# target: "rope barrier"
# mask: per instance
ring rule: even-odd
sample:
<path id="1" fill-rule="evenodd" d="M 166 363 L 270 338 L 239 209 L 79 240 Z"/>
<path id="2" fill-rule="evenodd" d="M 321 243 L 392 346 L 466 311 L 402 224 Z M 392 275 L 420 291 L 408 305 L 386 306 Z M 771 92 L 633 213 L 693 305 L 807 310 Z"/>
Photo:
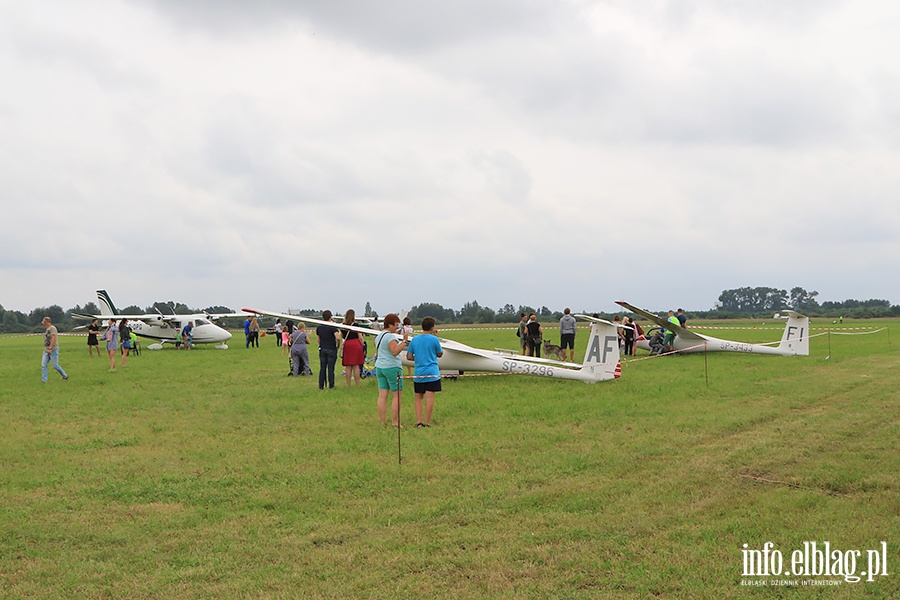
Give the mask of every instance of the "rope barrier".
<path id="1" fill-rule="evenodd" d="M 653 354 L 643 357 L 633 358 L 629 359 L 625 359 L 625 363 L 638 362 L 663 356 L 673 355 L 690 350 L 698 348 L 702 348 L 706 346 L 706 343 L 705 343 L 692 346 L 678 350 L 674 350 L 667 352 L 657 354 L 653 355 Z"/>
<path id="2" fill-rule="evenodd" d="M 849 333 L 841 331 L 836 331 L 832 330 L 828 333 L 832 333 L 835 335 L 866 335 L 876 333 L 887 330 L 887 327 L 883 327 L 873 331 L 868 331 L 853 333 Z M 820 333 L 816 335 L 821 335 Z"/>

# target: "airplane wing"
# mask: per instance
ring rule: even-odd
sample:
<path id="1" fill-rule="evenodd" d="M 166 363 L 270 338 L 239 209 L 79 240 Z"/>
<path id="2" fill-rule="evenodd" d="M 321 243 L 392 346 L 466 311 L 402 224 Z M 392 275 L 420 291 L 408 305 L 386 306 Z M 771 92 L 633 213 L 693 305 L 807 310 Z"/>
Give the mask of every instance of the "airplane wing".
<path id="1" fill-rule="evenodd" d="M 634 306 L 626 302 L 620 301 L 616 301 L 616 303 L 632 312 L 645 318 L 655 323 L 659 326 L 673 332 L 683 339 L 703 341 L 707 339 L 700 335 L 678 325 L 675 325 L 664 318 L 645 310 Z"/>
<path id="2" fill-rule="evenodd" d="M 97 314 L 99 315 L 81 314 L 73 313 L 71 318 L 78 320 L 85 320 L 89 321 L 95 319 L 103 321 L 107 321 L 110 319 L 114 319 L 118 321 L 122 319 L 133 320 L 139 320 L 143 321 L 150 320 L 157 320 L 161 317 L 165 319 L 174 318 L 175 315 L 144 314 L 138 315 L 131 315 L 121 314 L 107 315 Z"/>
<path id="3" fill-rule="evenodd" d="M 278 318 L 285 320 L 302 321 L 309 324 L 320 325 L 325 325 L 356 332 L 367 335 L 376 335 L 381 332 L 372 329 L 338 323 L 331 321 L 326 321 L 309 317 L 279 313 L 248 308 L 243 308 L 245 312 L 255 315 L 260 315 Z"/>
<path id="4" fill-rule="evenodd" d="M 451 340 L 441 338 L 441 345 L 444 351 L 461 353 L 483 358 L 495 360 L 499 358 L 510 358 L 520 363 L 527 363 L 574 369 L 582 367 L 580 364 L 536 357 L 524 356 L 476 348 Z"/>
<path id="5" fill-rule="evenodd" d="M 238 317 L 243 317 L 256 316 L 248 312 L 234 312 L 232 313 L 203 313 L 208 319 L 212 320 L 216 320 L 221 318 Z M 174 315 L 165 315 L 172 318 Z"/>
<path id="6" fill-rule="evenodd" d="M 626 329 L 631 329 L 631 327 L 626 326 L 620 323 L 616 323 L 600 318 L 582 314 L 575 314 L 574 316 L 581 319 L 593 322 L 600 323 L 608 325 L 615 327 Z"/>

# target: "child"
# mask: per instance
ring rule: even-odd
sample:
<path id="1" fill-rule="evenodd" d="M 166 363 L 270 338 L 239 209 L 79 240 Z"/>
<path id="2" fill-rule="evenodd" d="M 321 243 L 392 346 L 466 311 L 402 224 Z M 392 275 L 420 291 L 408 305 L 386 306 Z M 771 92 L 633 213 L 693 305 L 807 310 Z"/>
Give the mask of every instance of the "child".
<path id="1" fill-rule="evenodd" d="M 413 328 L 411 324 L 411 320 L 409 317 L 405 317 L 402 322 L 402 325 L 399 331 L 399 335 L 407 337 L 410 340 L 413 336 Z M 406 374 L 408 377 L 412 377 L 414 372 L 414 367 L 407 365 L 406 368 Z"/>
<path id="2" fill-rule="evenodd" d="M 291 333 L 287 327 L 284 327 L 279 335 L 281 336 L 281 341 L 280 343 L 282 351 L 282 357 L 284 357 L 285 352 L 289 350 Z"/>
<path id="3" fill-rule="evenodd" d="M 441 377 L 438 359 L 443 356 L 443 351 L 435 328 L 435 320 L 429 316 L 422 320 L 422 334 L 414 338 L 410 343 L 407 350 L 407 359 L 415 362 L 414 405 L 417 421 L 416 428 L 430 427 L 435 398 L 435 393 L 441 391 Z M 423 419 L 423 400 L 425 405 L 425 410 Z"/>

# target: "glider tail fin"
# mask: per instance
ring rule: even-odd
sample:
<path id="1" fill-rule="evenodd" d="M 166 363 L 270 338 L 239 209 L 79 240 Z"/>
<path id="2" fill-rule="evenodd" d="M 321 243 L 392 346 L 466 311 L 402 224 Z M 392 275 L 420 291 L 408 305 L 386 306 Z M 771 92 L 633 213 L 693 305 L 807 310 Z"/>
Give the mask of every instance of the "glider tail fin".
<path id="1" fill-rule="evenodd" d="M 809 356 L 809 318 L 794 311 L 783 311 L 789 316 L 784 330 L 782 339 L 777 348 L 787 354 L 791 354 L 805 356 Z"/>
<path id="2" fill-rule="evenodd" d="M 583 365 L 583 370 L 594 375 L 599 380 L 605 380 L 617 378 L 621 375 L 621 369 L 619 347 L 619 337 L 615 326 L 606 322 L 592 322 Z"/>
<path id="3" fill-rule="evenodd" d="M 97 294 L 99 302 L 101 315 L 106 316 L 118 315 L 118 311 L 114 305 L 108 293 L 104 290 L 98 290 Z"/>

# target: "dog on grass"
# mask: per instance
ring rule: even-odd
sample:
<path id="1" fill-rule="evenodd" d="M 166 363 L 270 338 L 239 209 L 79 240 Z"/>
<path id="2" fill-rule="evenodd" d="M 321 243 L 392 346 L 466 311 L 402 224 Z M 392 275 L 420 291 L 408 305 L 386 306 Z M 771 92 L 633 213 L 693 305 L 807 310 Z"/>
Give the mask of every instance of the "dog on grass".
<path id="1" fill-rule="evenodd" d="M 564 360 L 564 356 L 560 346 L 552 344 L 546 338 L 543 343 L 543 353 L 546 358 L 553 356 L 558 360 Z"/>

